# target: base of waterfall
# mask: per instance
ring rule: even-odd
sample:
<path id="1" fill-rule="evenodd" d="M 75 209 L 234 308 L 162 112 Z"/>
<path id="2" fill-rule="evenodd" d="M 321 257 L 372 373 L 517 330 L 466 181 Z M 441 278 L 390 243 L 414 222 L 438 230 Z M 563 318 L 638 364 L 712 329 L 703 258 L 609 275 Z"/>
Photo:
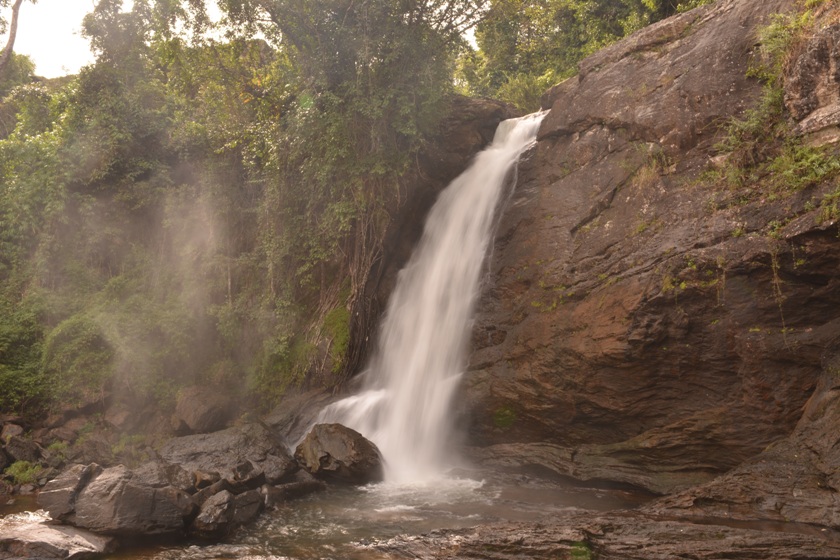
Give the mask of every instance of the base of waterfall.
<path id="1" fill-rule="evenodd" d="M 725 519 L 708 518 L 692 520 L 652 515 L 637 507 L 652 497 L 626 488 L 584 488 L 569 480 L 547 479 L 533 474 L 458 470 L 436 481 L 409 484 L 381 483 L 358 486 L 334 486 L 292 502 L 285 503 L 218 542 L 198 541 L 182 544 L 144 545 L 129 552 L 133 560 L 215 560 L 219 558 L 247 558 L 251 560 L 303 560 L 315 558 L 340 558 L 348 560 L 449 559 L 507 559 L 558 560 L 606 557 L 622 560 L 660 560 L 683 557 L 702 559 L 807 558 L 840 559 L 840 543 L 817 527 L 794 524 L 738 523 Z"/>
<path id="2" fill-rule="evenodd" d="M 430 479 L 408 483 L 382 482 L 361 485 L 325 484 L 297 467 L 284 447 L 259 423 L 208 434 L 175 438 L 160 448 L 161 461 L 138 469 L 77 467 L 75 475 L 57 479 L 43 490 L 40 501 L 59 518 L 81 514 L 112 526 L 106 531 L 116 535 L 127 534 L 125 522 L 139 520 L 143 511 L 153 511 L 157 530 L 169 519 L 177 529 L 164 541 L 156 540 L 136 533 L 126 554 L 135 560 L 206 560 L 229 557 L 257 560 L 300 560 L 328 557 L 364 560 L 491 558 L 503 560 L 526 556 L 535 560 L 573 558 L 661 559 L 679 557 L 745 559 L 759 557 L 840 559 L 840 535 L 829 529 L 795 523 L 747 522 L 718 517 L 691 516 L 660 508 L 670 497 L 658 498 L 632 487 L 574 481 L 545 469 L 541 471 L 463 466 Z M 104 556 L 115 541 L 72 527 L 59 525 L 42 514 L 23 514 L 28 525 L 21 531 L 0 530 L 0 558 L 83 558 Z M 191 485 L 189 501 L 204 501 L 197 510 L 166 488 L 174 484 Z M 66 548 L 52 544 L 55 556 L 45 555 L 41 542 L 65 542 Z M 97 496 L 82 494 L 95 483 Z M 192 529 L 184 529 L 185 515 L 192 520 Z M 21 516 L 5 516 L 0 523 L 8 523 Z"/>

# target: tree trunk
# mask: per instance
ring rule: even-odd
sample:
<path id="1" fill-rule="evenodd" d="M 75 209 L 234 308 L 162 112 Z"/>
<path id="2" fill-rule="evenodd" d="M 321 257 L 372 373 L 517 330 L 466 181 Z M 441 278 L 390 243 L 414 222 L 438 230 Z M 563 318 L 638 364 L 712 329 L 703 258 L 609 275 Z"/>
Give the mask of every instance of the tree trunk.
<path id="1" fill-rule="evenodd" d="M 0 76 L 2 76 L 5 72 L 6 67 L 11 59 L 11 54 L 12 54 L 16 37 L 19 11 L 23 0 L 15 0 L 15 1 L 12 7 L 12 13 L 9 28 L 9 35 L 6 46 L 4 48 L 0 53 Z"/>

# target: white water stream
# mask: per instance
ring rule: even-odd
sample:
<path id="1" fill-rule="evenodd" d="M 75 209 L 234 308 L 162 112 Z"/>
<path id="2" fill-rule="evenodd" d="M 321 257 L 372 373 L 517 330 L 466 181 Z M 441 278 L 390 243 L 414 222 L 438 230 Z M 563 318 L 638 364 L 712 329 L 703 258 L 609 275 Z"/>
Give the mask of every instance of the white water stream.
<path id="1" fill-rule="evenodd" d="M 478 154 L 471 166 L 444 190 L 431 210 L 421 239 L 410 261 L 399 275 L 397 285 L 388 305 L 375 354 L 365 377 L 365 387 L 362 392 L 331 405 L 322 412 L 319 422 L 339 422 L 360 432 L 379 446 L 386 463 L 386 481 L 400 483 L 438 479 L 447 468 L 446 452 L 453 430 L 451 407 L 464 367 L 473 313 L 480 287 L 482 271 L 492 238 L 498 203 L 520 155 L 533 144 L 544 112 L 501 122 L 490 146 Z"/>

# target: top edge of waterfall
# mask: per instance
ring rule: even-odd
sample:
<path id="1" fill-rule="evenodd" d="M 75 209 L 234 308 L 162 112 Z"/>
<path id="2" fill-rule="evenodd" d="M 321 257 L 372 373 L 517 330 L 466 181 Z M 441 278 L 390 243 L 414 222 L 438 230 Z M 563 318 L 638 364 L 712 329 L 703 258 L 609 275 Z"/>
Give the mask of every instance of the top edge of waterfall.
<path id="1" fill-rule="evenodd" d="M 545 116 L 551 111 L 547 109 L 519 117 L 508 119 L 500 122 L 496 129 L 493 140 L 492 145 L 500 145 L 506 143 L 514 130 L 521 127 L 525 128 L 522 135 L 529 137 L 535 134 L 536 130 L 540 125 Z"/>

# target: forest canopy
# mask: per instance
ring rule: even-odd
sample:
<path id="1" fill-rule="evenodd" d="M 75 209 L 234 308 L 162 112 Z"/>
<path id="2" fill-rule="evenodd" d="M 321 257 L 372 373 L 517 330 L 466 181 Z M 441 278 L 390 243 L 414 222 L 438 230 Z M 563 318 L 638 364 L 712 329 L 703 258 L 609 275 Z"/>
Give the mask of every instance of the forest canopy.
<path id="1" fill-rule="evenodd" d="M 127 12 L 121 0 L 99 0 L 83 24 L 97 61 L 74 76 L 43 81 L 29 59 L 14 54 L 0 77 L 0 410 L 29 413 L 56 406 L 79 406 L 110 396 L 171 408 L 180 387 L 211 382 L 237 398 L 269 405 L 289 387 L 307 383 L 328 387 L 344 381 L 359 365 L 347 359 L 352 316 L 374 262 L 381 257 L 384 232 L 416 155 L 435 135 L 455 92 L 500 98 L 530 111 L 545 88 L 573 74 L 580 58 L 649 23 L 702 2 L 688 0 L 221 0 L 222 21 L 212 22 L 203 0 L 136 0 Z"/>

